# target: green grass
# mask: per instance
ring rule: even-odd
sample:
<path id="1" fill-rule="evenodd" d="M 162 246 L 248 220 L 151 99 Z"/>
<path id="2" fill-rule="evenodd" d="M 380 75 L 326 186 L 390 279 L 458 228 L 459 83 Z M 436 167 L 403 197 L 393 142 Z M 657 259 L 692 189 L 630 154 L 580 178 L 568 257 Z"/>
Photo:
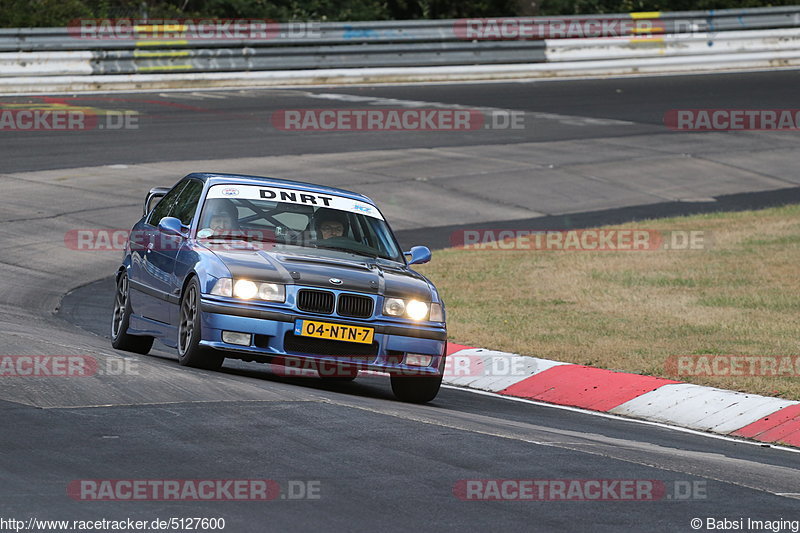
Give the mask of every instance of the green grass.
<path id="1" fill-rule="evenodd" d="M 667 377 L 664 363 L 670 356 L 700 354 L 725 355 L 796 355 L 800 353 L 800 275 L 800 205 L 771 209 L 681 217 L 614 226 L 619 229 L 705 231 L 708 245 L 702 250 L 682 250 L 578 252 L 477 250 L 451 249 L 435 253 L 432 262 L 418 269 L 435 282 L 447 304 L 449 333 L 453 342 L 624 371 Z M 679 377 L 683 381 L 800 400 L 800 377 Z"/>

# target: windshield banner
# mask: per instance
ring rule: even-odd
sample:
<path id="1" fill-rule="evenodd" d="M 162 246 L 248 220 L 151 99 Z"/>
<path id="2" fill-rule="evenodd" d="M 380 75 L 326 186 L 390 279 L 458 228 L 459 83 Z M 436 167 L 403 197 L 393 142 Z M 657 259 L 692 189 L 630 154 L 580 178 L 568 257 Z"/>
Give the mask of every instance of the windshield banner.
<path id="1" fill-rule="evenodd" d="M 364 215 L 383 220 L 382 214 L 373 206 L 367 203 L 339 196 L 308 191 L 283 188 L 247 185 L 217 185 L 210 188 L 207 195 L 207 199 L 217 199 L 221 198 L 255 200 L 264 200 L 276 202 L 283 202 L 316 207 L 325 207 Z"/>

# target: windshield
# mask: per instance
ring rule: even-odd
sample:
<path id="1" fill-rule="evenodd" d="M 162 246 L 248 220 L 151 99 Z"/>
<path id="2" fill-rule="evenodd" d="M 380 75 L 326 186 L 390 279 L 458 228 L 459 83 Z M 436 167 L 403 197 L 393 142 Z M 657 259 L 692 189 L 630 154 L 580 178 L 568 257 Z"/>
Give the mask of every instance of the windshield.
<path id="1" fill-rule="evenodd" d="M 305 253 L 314 250 L 332 250 L 367 257 L 387 259 L 402 262 L 402 255 L 388 226 L 374 206 L 343 197 L 296 190 L 244 185 L 219 185 L 209 188 L 202 211 L 197 233 L 197 239 L 228 239 L 241 237 L 247 240 L 261 240 L 274 243 L 288 251 L 292 248 L 302 248 Z"/>

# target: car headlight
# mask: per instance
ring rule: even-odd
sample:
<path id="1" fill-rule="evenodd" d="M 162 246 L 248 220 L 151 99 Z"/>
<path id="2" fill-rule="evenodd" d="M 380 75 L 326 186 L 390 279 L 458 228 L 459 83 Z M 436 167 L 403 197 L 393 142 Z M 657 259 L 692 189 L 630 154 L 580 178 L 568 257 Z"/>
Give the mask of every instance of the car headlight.
<path id="1" fill-rule="evenodd" d="M 427 316 L 428 312 L 428 306 L 426 303 L 416 300 L 412 300 L 407 303 L 406 308 L 406 313 L 408 317 L 414 320 L 422 320 Z"/>
<path id="2" fill-rule="evenodd" d="M 285 299 L 285 288 L 283 284 L 269 283 L 260 283 L 258 286 L 258 299 L 269 301 L 283 302 Z"/>
<path id="3" fill-rule="evenodd" d="M 418 300 L 413 299 L 408 301 L 400 298 L 385 298 L 383 309 L 383 314 L 389 316 L 405 316 L 414 320 L 422 320 L 426 318 L 428 314 L 428 304 Z"/>
<path id="4" fill-rule="evenodd" d="M 233 293 L 235 297 L 243 299 L 251 299 L 257 295 L 259 290 L 257 285 L 253 282 L 249 280 L 243 279 L 239 279 L 234 283 Z"/>
<path id="5" fill-rule="evenodd" d="M 406 306 L 405 301 L 399 298 L 387 298 L 384 303 L 383 314 L 390 316 L 402 316 L 405 312 L 405 308 Z"/>
<path id="6" fill-rule="evenodd" d="M 234 282 L 231 278 L 220 278 L 216 282 L 210 294 L 218 296 L 233 297 L 246 300 L 255 299 L 267 301 L 281 302 L 285 301 L 285 286 L 281 284 L 262 282 L 256 282 L 245 279 L 238 279 Z"/>

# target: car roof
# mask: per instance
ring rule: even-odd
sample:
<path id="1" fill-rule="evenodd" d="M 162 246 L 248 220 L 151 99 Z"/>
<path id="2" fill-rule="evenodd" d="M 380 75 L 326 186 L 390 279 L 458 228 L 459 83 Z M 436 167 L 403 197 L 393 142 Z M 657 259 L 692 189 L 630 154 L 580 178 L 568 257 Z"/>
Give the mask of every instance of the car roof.
<path id="1" fill-rule="evenodd" d="M 238 174 L 216 173 L 192 173 L 185 177 L 199 179 L 211 185 L 226 184 L 232 184 L 266 186 L 282 188 L 288 188 L 326 194 L 332 194 L 366 202 L 375 205 L 375 203 L 367 196 L 347 190 L 305 182 L 267 177 Z"/>

